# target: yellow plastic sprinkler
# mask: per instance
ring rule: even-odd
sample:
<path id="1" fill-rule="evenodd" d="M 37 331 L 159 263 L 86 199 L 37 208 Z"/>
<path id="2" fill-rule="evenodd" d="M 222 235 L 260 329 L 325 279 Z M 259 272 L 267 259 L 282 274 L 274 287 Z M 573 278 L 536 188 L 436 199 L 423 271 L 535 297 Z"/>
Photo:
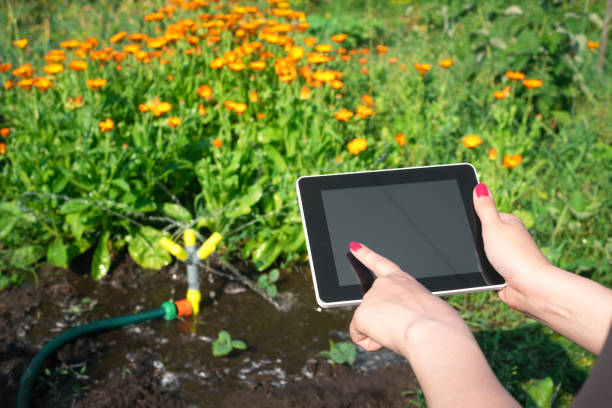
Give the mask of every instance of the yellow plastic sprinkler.
<path id="1" fill-rule="evenodd" d="M 193 311 L 193 315 L 197 316 L 199 312 L 199 306 L 201 299 L 199 276 L 198 261 L 206 259 L 216 248 L 222 237 L 218 232 L 214 232 L 202 245 L 199 249 L 196 249 L 196 237 L 194 229 L 187 229 L 184 233 L 183 237 L 185 248 L 182 247 L 177 243 L 164 236 L 160 241 L 161 246 L 181 261 L 185 261 L 187 265 L 187 271 L 188 289 L 186 298 L 191 305 Z"/>

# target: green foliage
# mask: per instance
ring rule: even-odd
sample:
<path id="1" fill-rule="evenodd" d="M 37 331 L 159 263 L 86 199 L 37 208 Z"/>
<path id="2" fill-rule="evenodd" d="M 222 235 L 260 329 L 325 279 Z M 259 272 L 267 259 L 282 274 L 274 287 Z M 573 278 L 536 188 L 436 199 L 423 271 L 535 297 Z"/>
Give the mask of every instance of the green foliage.
<path id="1" fill-rule="evenodd" d="M 272 298 L 276 296 L 277 292 L 277 288 L 275 283 L 279 278 L 280 274 L 279 270 L 275 268 L 267 274 L 266 273 L 262 274 L 258 277 L 257 284 L 260 288 L 265 289 L 268 296 L 272 297 Z"/>
<path id="2" fill-rule="evenodd" d="M 217 357 L 222 356 L 228 355 L 231 351 L 235 349 L 240 350 L 244 350 L 247 348 L 246 343 L 240 340 L 233 340 L 228 332 L 222 329 L 218 334 L 218 338 L 212 343 L 212 351 L 213 355 Z"/>
<path id="3" fill-rule="evenodd" d="M 555 388 L 553 380 L 549 377 L 543 379 L 534 381 L 524 386 L 524 390 L 528 396 L 528 401 L 527 408 L 551 408 L 555 393 Z"/>
<path id="4" fill-rule="evenodd" d="M 353 343 L 349 342 L 343 342 L 335 343 L 330 339 L 329 343 L 331 349 L 322 351 L 317 355 L 332 360 L 332 365 L 337 364 L 347 364 L 351 366 L 353 365 L 355 360 L 356 354 L 356 349 Z"/>

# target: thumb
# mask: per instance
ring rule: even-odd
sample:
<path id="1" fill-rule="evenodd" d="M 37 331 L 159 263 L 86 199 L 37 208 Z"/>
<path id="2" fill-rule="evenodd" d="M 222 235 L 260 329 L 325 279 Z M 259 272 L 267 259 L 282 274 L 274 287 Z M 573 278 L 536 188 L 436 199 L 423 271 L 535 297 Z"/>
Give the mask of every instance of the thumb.
<path id="1" fill-rule="evenodd" d="M 475 210 L 483 226 L 483 227 L 488 224 L 500 221 L 501 219 L 497 210 L 493 199 L 487 187 L 484 183 L 480 183 L 473 189 L 473 201 Z"/>

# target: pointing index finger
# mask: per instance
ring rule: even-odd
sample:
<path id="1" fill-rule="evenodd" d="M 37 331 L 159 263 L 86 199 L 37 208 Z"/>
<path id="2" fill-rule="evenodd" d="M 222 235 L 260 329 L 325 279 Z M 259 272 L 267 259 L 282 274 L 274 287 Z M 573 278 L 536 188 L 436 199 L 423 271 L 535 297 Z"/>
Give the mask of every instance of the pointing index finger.
<path id="1" fill-rule="evenodd" d="M 400 273 L 404 274 L 403 272 L 395 263 L 373 251 L 364 245 L 357 242 L 351 242 L 349 246 L 352 253 L 355 257 L 374 273 L 377 277 L 382 276 L 387 276 L 393 274 Z"/>

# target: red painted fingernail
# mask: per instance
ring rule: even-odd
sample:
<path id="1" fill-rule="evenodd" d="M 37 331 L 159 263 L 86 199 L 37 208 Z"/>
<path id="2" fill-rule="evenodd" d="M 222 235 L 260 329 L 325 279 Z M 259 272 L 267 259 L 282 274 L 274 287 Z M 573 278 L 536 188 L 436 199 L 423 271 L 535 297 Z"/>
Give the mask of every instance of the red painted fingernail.
<path id="1" fill-rule="evenodd" d="M 356 242 L 350 242 L 349 246 L 351 250 L 356 251 L 362 247 L 362 245 L 360 243 Z"/>
<path id="2" fill-rule="evenodd" d="M 485 197 L 490 195 L 487 186 L 483 183 L 479 183 L 475 188 L 476 193 L 477 197 Z"/>

